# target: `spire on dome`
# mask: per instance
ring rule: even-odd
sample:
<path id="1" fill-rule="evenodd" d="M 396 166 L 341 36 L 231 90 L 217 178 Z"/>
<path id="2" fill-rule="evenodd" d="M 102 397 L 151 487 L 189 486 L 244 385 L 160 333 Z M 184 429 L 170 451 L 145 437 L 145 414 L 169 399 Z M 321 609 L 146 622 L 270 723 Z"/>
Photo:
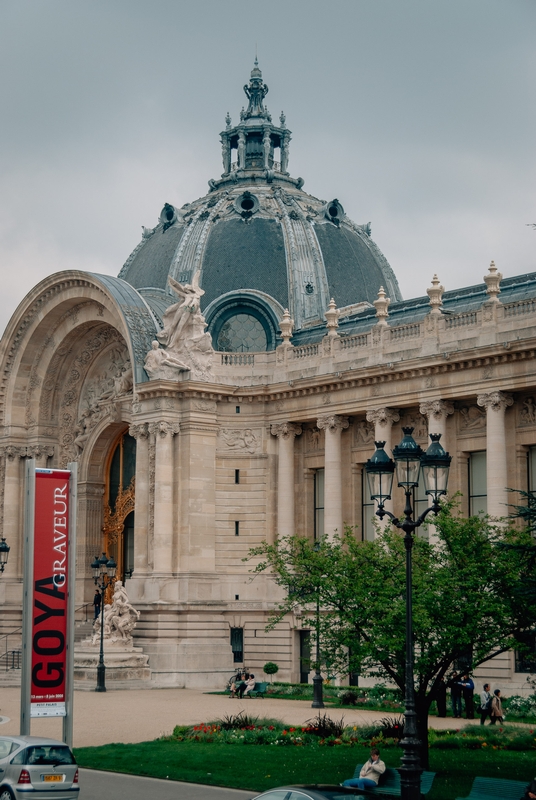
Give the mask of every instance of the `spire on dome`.
<path id="1" fill-rule="evenodd" d="M 249 104 L 245 115 L 245 119 L 253 117 L 259 117 L 268 119 L 269 115 L 267 110 L 263 104 L 264 99 L 269 90 L 268 86 L 263 82 L 262 73 L 258 65 L 258 60 L 256 56 L 254 66 L 251 72 L 249 85 L 244 85 L 244 91 L 249 100 Z"/>

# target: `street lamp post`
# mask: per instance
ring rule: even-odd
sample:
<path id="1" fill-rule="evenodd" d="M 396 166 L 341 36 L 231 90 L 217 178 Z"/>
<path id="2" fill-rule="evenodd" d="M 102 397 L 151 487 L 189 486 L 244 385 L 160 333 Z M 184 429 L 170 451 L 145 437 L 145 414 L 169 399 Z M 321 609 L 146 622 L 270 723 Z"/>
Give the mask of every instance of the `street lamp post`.
<path id="1" fill-rule="evenodd" d="M 446 494 L 451 457 L 440 444 L 440 434 L 429 434 L 432 441 L 425 454 L 412 437 L 413 427 L 403 427 L 404 436 L 400 444 L 393 449 L 394 462 L 384 451 L 385 442 L 375 442 L 377 450 L 365 465 L 371 498 L 379 503 L 376 513 L 380 519 L 387 515 L 396 527 L 405 532 L 404 541 L 406 553 L 406 580 L 405 593 L 406 615 L 405 714 L 404 736 L 400 743 L 403 750 L 400 769 L 402 800 L 420 800 L 420 776 L 422 771 L 420 761 L 420 741 L 418 735 L 414 682 L 414 658 L 412 612 L 412 561 L 413 535 L 416 528 L 420 527 L 429 513 L 439 514 L 440 507 L 440 497 Z M 397 472 L 398 486 L 405 490 L 404 518 L 400 520 L 384 508 L 384 503 L 391 498 L 391 491 L 395 466 Z M 432 497 L 432 504 L 414 521 L 411 500 L 412 489 L 418 486 L 419 472 L 422 472 L 426 495 Z"/>
<path id="2" fill-rule="evenodd" d="M 10 548 L 7 544 L 4 537 L 1 537 L 0 542 L 0 573 L 3 573 L 8 560 Z"/>
<path id="3" fill-rule="evenodd" d="M 116 563 L 111 556 L 109 560 L 104 552 L 100 559 L 96 556 L 91 565 L 95 586 L 99 587 L 101 591 L 101 613 L 100 636 L 100 645 L 99 662 L 97 668 L 97 685 L 95 689 L 96 692 L 106 692 L 105 677 L 104 650 L 104 594 L 107 587 L 111 584 L 116 572 Z"/>
<path id="4" fill-rule="evenodd" d="M 315 674 L 313 678 L 313 697 L 312 708 L 324 708 L 323 695 L 323 680 L 320 667 L 320 601 L 319 594 L 318 592 L 316 603 L 316 663 Z"/>

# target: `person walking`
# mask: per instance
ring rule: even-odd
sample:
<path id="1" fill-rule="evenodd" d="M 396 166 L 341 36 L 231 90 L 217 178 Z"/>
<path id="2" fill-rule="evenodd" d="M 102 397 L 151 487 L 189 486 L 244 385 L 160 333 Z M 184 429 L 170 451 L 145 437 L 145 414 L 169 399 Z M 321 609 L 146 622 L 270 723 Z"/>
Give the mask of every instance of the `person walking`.
<path id="1" fill-rule="evenodd" d="M 494 726 L 498 720 L 502 725 L 504 718 L 503 709 L 502 711 L 501 693 L 499 689 L 495 689 L 491 705 L 491 719 L 490 724 Z"/>
<path id="2" fill-rule="evenodd" d="M 484 725 L 487 717 L 491 715 L 491 710 L 492 696 L 490 692 L 490 683 L 483 684 L 483 690 L 480 695 L 480 713 L 481 715 L 480 724 Z"/>
<path id="3" fill-rule="evenodd" d="M 463 676 L 461 683 L 463 698 L 464 702 L 466 719 L 474 719 L 474 683 L 467 672 Z"/>
<path id="4" fill-rule="evenodd" d="M 95 594 L 93 599 L 94 611 L 94 620 L 98 618 L 100 614 L 102 598 L 99 589 L 96 589 Z"/>
<path id="5" fill-rule="evenodd" d="M 443 718 L 447 716 L 447 687 L 444 678 L 442 678 L 437 689 L 436 702 L 437 712 L 437 716 Z"/>

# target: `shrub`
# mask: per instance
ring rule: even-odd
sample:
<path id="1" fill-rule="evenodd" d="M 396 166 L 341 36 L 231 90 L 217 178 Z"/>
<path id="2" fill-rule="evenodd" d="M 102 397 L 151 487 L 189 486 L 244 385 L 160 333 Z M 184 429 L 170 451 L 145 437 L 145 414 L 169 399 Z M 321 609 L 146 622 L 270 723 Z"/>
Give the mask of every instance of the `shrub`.
<path id="1" fill-rule="evenodd" d="M 353 706 L 357 705 L 358 697 L 357 693 L 352 690 L 348 689 L 340 692 L 338 695 L 339 702 L 343 705 L 353 705 Z"/>
<path id="2" fill-rule="evenodd" d="M 336 738 L 341 737 L 345 729 L 344 721 L 344 717 L 337 721 L 330 718 L 327 713 L 319 714 L 315 717 L 305 722 L 307 726 L 306 731 L 307 732 L 324 739 L 332 736 Z"/>
<path id="3" fill-rule="evenodd" d="M 267 662 L 264 666 L 262 671 L 266 674 L 271 676 L 276 674 L 279 670 L 279 668 L 277 664 L 273 662 Z"/>
<path id="4" fill-rule="evenodd" d="M 258 723 L 258 717 L 250 717 L 243 711 L 242 711 L 235 715 L 226 715 L 221 719 L 216 720 L 213 725 L 218 727 L 222 730 L 230 730 L 241 729 L 251 727 L 255 727 Z"/>

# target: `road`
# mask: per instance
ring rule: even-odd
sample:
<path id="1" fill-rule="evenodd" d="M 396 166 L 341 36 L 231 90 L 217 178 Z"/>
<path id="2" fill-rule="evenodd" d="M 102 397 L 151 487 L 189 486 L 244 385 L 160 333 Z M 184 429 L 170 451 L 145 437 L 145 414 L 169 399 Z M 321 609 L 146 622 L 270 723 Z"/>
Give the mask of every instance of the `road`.
<path id="1" fill-rule="evenodd" d="M 112 797 L 116 800 L 145 800 L 149 797 L 153 800 L 249 800 L 257 794 L 252 791 L 248 792 L 226 788 L 148 778 L 115 773 L 80 769 L 80 800 L 100 800 L 107 797 Z"/>

